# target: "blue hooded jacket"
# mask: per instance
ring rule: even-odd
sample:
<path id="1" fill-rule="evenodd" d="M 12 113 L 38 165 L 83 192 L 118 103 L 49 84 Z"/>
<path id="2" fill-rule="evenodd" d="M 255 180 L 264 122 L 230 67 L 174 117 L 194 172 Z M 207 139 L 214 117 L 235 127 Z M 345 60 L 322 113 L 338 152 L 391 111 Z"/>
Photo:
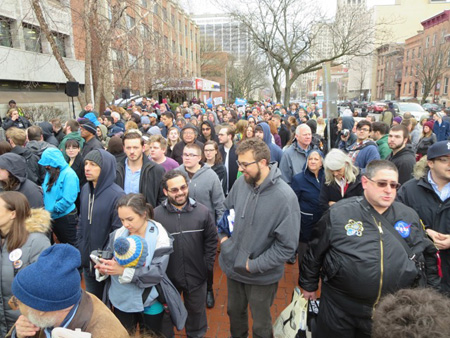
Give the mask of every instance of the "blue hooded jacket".
<path id="1" fill-rule="evenodd" d="M 273 143 L 272 142 L 272 134 L 271 134 L 269 125 L 265 122 L 262 122 L 257 124 L 261 126 L 263 130 L 264 136 L 263 140 L 268 146 L 270 150 L 270 156 L 271 156 L 270 160 L 271 162 L 275 161 L 279 163 L 280 163 L 283 153 L 280 147 Z"/>
<path id="2" fill-rule="evenodd" d="M 70 213 L 76 208 L 75 204 L 79 191 L 79 180 L 77 175 L 73 169 L 69 166 L 60 150 L 56 148 L 47 148 L 42 154 L 42 156 L 38 163 L 42 166 L 48 166 L 60 169 L 59 177 L 52 187 L 50 191 L 46 191 L 50 177 L 50 173 L 46 173 L 42 187 L 43 189 L 45 209 L 51 213 L 52 219 L 58 219 Z"/>

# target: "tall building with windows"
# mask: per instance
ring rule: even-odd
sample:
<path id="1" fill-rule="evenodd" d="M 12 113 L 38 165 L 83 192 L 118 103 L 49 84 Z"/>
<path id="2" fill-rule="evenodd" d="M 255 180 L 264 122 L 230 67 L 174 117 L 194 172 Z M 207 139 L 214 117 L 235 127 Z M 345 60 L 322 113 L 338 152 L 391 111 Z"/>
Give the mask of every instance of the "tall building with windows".
<path id="1" fill-rule="evenodd" d="M 199 28 L 200 36 L 200 42 L 204 51 L 226 52 L 239 59 L 248 55 L 251 50 L 250 40 L 247 29 L 240 23 L 232 19 L 230 16 L 218 15 L 202 15 L 192 16 L 192 19 L 195 21 Z"/>
<path id="2" fill-rule="evenodd" d="M 41 30 L 38 22 L 31 7 L 30 1 L 24 0 L 2 1 L 0 8 L 0 70 L 0 116 L 4 115 L 8 108 L 7 104 L 10 99 L 14 99 L 21 107 L 36 105 L 50 105 L 65 111 L 70 110 L 67 97 L 64 92 L 65 86 L 67 80 L 52 53 L 51 47 Z M 84 65 L 84 60 L 77 57 L 75 51 L 70 4 L 70 0 L 40 2 L 44 13 L 52 13 L 53 20 L 49 20 L 49 25 L 55 39 L 57 46 L 69 69 L 81 85 L 85 84 Z"/>

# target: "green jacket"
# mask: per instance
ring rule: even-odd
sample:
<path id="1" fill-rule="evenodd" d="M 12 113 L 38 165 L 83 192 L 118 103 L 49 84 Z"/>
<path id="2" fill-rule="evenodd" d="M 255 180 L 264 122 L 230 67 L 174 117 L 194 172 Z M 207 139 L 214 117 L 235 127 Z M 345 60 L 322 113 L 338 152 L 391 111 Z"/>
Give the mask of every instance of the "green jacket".
<path id="1" fill-rule="evenodd" d="M 383 136 L 378 140 L 376 142 L 380 156 L 381 159 L 384 160 L 391 154 L 392 150 L 392 149 L 389 148 L 388 143 L 388 136 L 387 134 Z"/>

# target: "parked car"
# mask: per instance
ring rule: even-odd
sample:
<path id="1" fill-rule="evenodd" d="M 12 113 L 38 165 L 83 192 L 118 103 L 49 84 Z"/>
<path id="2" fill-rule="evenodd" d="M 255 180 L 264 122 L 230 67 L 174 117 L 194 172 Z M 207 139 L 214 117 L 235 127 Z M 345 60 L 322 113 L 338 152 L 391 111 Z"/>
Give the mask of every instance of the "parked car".
<path id="1" fill-rule="evenodd" d="M 442 107 L 441 105 L 433 103 L 426 103 L 421 106 L 427 111 L 441 111 Z"/>
<path id="2" fill-rule="evenodd" d="M 406 102 L 400 102 L 398 103 L 394 103 L 394 109 L 397 111 L 398 115 L 403 116 L 405 112 L 410 112 L 417 121 L 419 121 L 422 115 L 428 115 L 428 112 L 424 110 L 422 106 L 416 103 Z"/>
<path id="3" fill-rule="evenodd" d="M 367 107 L 368 111 L 374 113 L 382 113 L 385 108 L 387 107 L 387 103 L 383 102 L 378 102 L 378 101 L 376 102 L 371 102 Z"/>

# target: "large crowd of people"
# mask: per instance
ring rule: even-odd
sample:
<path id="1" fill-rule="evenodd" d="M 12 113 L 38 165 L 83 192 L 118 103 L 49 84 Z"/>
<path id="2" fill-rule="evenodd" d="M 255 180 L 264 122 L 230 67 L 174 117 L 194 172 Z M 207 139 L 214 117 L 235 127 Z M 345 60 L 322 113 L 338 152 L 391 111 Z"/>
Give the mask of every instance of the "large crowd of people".
<path id="1" fill-rule="evenodd" d="M 443 110 L 424 115 L 418 122 L 409 112 L 399 117 L 390 104 L 380 116 L 345 109 L 337 118 L 327 118 L 315 103 L 302 106 L 293 103 L 286 107 L 266 101 L 245 106 L 223 105 L 215 107 L 186 101 L 172 110 L 168 102 L 144 98 L 137 104 L 133 99 L 127 107 L 109 106 L 100 114 L 88 103 L 78 118 L 64 121 L 58 118 L 34 124 L 14 102 L 2 122 L 6 140 L 0 141 L 0 233 L 2 238 L 0 335 L 21 338 L 44 332 L 48 337 L 54 327 L 85 330 L 95 337 L 124 337 L 138 333 L 174 337 L 174 328 L 184 329 L 188 337 L 208 336 L 206 309 L 215 306 L 213 270 L 216 257 L 227 279 L 227 311 L 230 321 L 230 337 L 249 336 L 248 306 L 253 320 L 253 337 L 272 337 L 272 318 L 270 312 L 286 262 L 299 265 L 299 284 L 306 299 L 316 299 L 321 279 L 320 310 L 313 337 L 370 337 L 378 306 L 384 296 L 406 288 L 431 287 L 446 295 L 450 294 L 450 119 Z M 94 320 L 96 314 L 112 323 L 109 327 Z M 87 292 L 80 288 L 80 275 Z"/>

